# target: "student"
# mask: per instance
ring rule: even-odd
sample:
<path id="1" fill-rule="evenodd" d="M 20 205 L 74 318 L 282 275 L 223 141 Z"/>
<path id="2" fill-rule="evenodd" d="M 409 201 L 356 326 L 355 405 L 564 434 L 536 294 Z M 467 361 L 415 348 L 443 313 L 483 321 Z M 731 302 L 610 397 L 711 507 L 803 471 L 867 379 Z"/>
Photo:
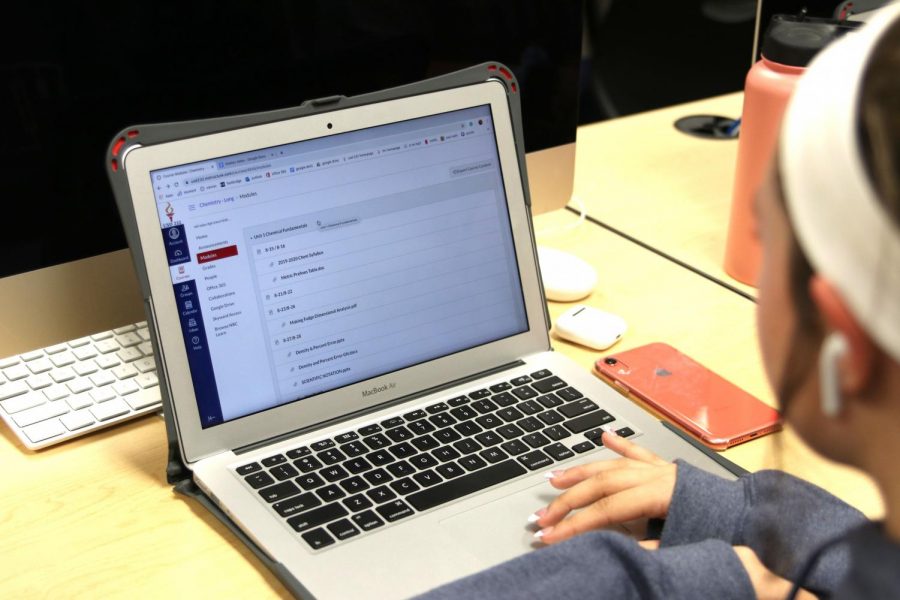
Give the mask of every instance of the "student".
<path id="1" fill-rule="evenodd" d="M 757 205 L 764 256 L 759 284 L 758 327 L 764 363 L 787 422 L 819 453 L 868 472 L 878 484 L 887 508 L 884 522 L 873 523 L 825 491 L 781 472 L 763 471 L 729 482 L 677 461 L 672 464 L 613 434 L 604 434 L 603 443 L 623 457 L 550 473 L 550 485 L 564 492 L 530 518 L 540 529 L 535 536 L 549 546 L 426 594 L 427 598 L 742 598 L 810 597 L 821 594 L 836 598 L 900 598 L 900 82 L 900 5 L 894 4 L 867 25 L 830 46 L 816 58 L 798 84 L 784 121 L 774 170 L 758 195 Z M 638 518 L 663 519 L 660 540 L 638 543 L 625 536 L 596 528 Z"/>

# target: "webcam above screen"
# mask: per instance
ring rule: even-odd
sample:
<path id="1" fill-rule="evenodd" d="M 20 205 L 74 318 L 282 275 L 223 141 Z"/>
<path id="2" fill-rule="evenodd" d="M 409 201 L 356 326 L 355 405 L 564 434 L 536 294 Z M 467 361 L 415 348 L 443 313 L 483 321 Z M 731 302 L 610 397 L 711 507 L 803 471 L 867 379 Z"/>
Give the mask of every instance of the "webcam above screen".
<path id="1" fill-rule="evenodd" d="M 114 11 L 98 6 L 64 6 L 48 11 L 33 3 L 14 3 L 0 26 L 0 175 L 4 184 L 6 229 L 0 239 L 0 277 L 123 249 L 126 244 L 104 169 L 104 155 L 109 138 L 126 125 L 205 118 L 293 107 L 309 99 L 337 94 L 354 95 L 427 78 L 486 61 L 501 61 L 513 69 L 521 86 L 528 168 L 535 213 L 565 206 L 571 194 L 578 109 L 578 79 L 581 50 L 582 0 L 381 0 L 300 0 L 286 3 L 187 3 L 176 10 L 156 3 L 124 3 Z"/>

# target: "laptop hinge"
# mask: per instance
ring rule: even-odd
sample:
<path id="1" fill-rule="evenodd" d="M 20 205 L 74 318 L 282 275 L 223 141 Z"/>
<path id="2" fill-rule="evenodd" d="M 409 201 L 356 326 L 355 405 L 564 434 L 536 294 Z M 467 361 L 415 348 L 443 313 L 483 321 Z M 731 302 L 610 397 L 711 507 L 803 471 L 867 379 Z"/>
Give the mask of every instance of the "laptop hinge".
<path id="1" fill-rule="evenodd" d="M 521 366 L 525 364 L 521 359 L 513 362 L 499 366 L 411 394 L 399 397 L 380 404 L 335 418 L 291 431 L 271 438 L 233 449 L 233 454 L 238 455 L 253 451 L 260 448 L 316 430 L 321 429 L 357 418 L 430 395 L 489 376 Z"/>

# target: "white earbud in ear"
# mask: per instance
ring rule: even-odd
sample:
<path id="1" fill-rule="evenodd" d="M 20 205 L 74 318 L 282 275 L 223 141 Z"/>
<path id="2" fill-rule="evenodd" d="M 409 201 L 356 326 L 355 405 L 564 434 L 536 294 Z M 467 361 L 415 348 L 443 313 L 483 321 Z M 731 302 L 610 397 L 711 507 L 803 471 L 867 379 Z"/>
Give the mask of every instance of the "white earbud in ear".
<path id="1" fill-rule="evenodd" d="M 848 351 L 848 344 L 844 335 L 833 331 L 826 338 L 822 346 L 819 359 L 820 401 L 823 414 L 831 418 L 836 417 L 842 409 L 842 399 L 840 387 L 839 362 Z"/>

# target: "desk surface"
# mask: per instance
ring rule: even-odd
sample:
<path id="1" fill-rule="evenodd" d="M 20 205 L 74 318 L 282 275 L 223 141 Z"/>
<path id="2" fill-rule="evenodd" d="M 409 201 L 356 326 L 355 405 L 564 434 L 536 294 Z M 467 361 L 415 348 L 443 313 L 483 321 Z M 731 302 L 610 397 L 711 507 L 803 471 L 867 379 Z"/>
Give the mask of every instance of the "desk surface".
<path id="1" fill-rule="evenodd" d="M 684 116 L 704 114 L 738 117 L 742 109 L 742 94 L 736 93 L 581 127 L 577 137 L 575 201 L 569 204 L 576 209 L 579 200 L 588 215 L 747 293 L 755 295 L 755 289 L 735 280 L 724 272 L 723 263 L 737 148 L 737 140 L 710 140 L 689 136 L 675 129 L 674 122 Z"/>
<path id="2" fill-rule="evenodd" d="M 163 422 L 153 416 L 36 453 L 26 452 L 5 428 L 1 428 L 0 455 L 4 473 L 0 491 L 0 537 L 5 541 L 0 552 L 0 596 L 162 597 L 195 594 L 228 597 L 289 597 L 285 589 L 237 539 L 194 502 L 178 498 L 164 480 L 166 449 Z M 566 231 L 553 245 L 591 259 L 602 275 L 600 286 L 587 302 L 623 315 L 631 325 L 621 349 L 657 340 L 670 342 L 765 400 L 771 400 L 756 353 L 753 329 L 753 303 L 618 236 L 589 223 L 566 229 L 576 219 L 570 212 L 560 211 L 536 219 L 543 231 Z M 813 480 L 874 515 L 880 510 L 873 488 L 865 478 L 811 456 L 788 434 L 757 440 L 726 452 L 727 457 L 750 469 L 779 466 Z M 588 370 L 597 354 L 560 341 L 554 345 Z M 554 318 L 569 306 L 555 303 L 549 307 Z M 782 450 L 775 441 L 784 440 Z"/>

